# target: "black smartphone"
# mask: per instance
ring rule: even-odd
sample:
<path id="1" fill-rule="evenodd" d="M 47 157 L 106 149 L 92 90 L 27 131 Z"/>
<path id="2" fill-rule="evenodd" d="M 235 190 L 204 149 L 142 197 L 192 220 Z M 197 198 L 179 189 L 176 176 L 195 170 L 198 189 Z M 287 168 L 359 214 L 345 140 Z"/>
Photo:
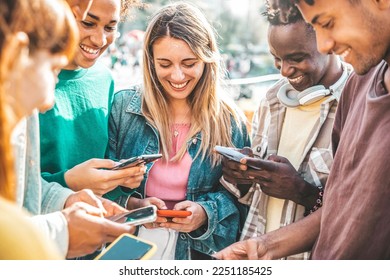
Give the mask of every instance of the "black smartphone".
<path id="1" fill-rule="evenodd" d="M 132 225 L 140 225 L 142 224 L 154 222 L 157 218 L 157 207 L 154 205 L 150 205 L 144 207 L 132 210 L 128 212 L 115 215 L 107 217 L 109 220 L 121 223 L 126 223 Z"/>
<path id="2" fill-rule="evenodd" d="M 191 260 L 218 260 L 218 259 L 210 255 L 199 251 L 191 248 L 190 253 Z"/>
<path id="3" fill-rule="evenodd" d="M 220 154 L 232 160 L 240 163 L 240 160 L 245 157 L 247 157 L 248 156 L 238 151 L 233 148 L 221 146 L 218 146 L 218 145 L 214 147 L 214 150 Z M 249 167 L 257 170 L 261 170 L 261 168 L 255 166 L 249 165 L 248 165 Z"/>
<path id="4" fill-rule="evenodd" d="M 157 160 L 161 158 L 162 156 L 162 154 L 151 154 L 147 155 L 143 155 L 130 158 L 123 162 L 108 170 L 118 170 L 130 167 L 136 166 L 142 164 L 146 164 Z"/>
<path id="5" fill-rule="evenodd" d="M 145 260 L 150 258 L 155 252 L 157 248 L 155 244 L 146 240 L 140 238 L 130 234 L 122 234 L 105 249 L 94 259 L 99 260 Z"/>

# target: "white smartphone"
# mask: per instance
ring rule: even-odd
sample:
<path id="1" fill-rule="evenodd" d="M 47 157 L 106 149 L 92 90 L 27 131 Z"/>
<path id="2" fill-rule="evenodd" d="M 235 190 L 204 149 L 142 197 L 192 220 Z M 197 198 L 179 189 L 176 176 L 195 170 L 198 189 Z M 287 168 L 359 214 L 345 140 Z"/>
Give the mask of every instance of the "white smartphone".
<path id="1" fill-rule="evenodd" d="M 214 149 L 215 149 L 215 151 L 224 156 L 228 158 L 237 162 L 241 162 L 239 161 L 246 156 L 238 151 L 228 147 L 220 146 L 216 145 Z"/>
<path id="2" fill-rule="evenodd" d="M 150 258 L 155 252 L 157 248 L 155 244 L 146 240 L 140 238 L 130 234 L 125 233 L 121 235 L 114 241 L 95 258 L 97 260 L 145 260 Z"/>
<path id="3" fill-rule="evenodd" d="M 239 163 L 242 158 L 247 157 L 247 155 L 241 153 L 233 148 L 229 147 L 219 146 L 218 145 L 214 147 L 214 150 L 220 154 L 230 159 Z M 252 168 L 258 170 L 262 170 L 259 167 L 251 165 L 248 164 L 248 166 Z"/>
<path id="4" fill-rule="evenodd" d="M 157 207 L 154 205 L 150 205 L 148 206 L 132 210 L 128 212 L 115 215 L 107 217 L 109 220 L 121 223 L 126 223 L 132 225 L 140 225 L 142 224 L 154 222 L 157 218 Z"/>

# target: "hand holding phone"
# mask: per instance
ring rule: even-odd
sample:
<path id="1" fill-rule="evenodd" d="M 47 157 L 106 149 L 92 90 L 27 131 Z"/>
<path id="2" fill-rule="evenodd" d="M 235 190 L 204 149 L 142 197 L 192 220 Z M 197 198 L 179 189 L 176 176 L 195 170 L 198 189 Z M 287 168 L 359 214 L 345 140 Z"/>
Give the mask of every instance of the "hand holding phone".
<path id="1" fill-rule="evenodd" d="M 151 205 L 147 206 L 132 210 L 128 212 L 119 214 L 107 217 L 109 220 L 121 223 L 126 223 L 132 225 L 140 225 L 142 224 L 154 222 L 157 218 L 157 207 L 154 205 Z"/>
<path id="2" fill-rule="evenodd" d="M 99 260 L 145 260 L 150 258 L 155 252 L 157 248 L 155 244 L 146 240 L 140 238 L 130 234 L 125 233 L 121 235 L 114 241 L 100 254 L 94 259 Z"/>
<path id="3" fill-rule="evenodd" d="M 146 164 L 157 160 L 162 157 L 162 154 L 151 154 L 147 155 L 143 155 L 130 158 L 110 169 L 108 170 L 118 170 L 135 166 L 142 164 Z"/>
<path id="4" fill-rule="evenodd" d="M 250 157 L 238 151 L 233 148 L 225 147 L 216 145 L 214 148 L 215 151 L 229 159 L 230 159 L 236 162 L 241 163 L 240 160 L 245 157 Z M 252 168 L 258 170 L 262 170 L 259 167 L 251 165 L 247 163 L 248 166 Z"/>

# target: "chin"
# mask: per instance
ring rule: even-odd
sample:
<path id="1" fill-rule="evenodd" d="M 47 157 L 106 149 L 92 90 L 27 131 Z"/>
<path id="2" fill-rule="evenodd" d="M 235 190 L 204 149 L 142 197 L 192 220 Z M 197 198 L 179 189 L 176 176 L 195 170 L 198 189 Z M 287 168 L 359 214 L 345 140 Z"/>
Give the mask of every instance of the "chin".
<path id="1" fill-rule="evenodd" d="M 83 62 L 77 63 L 77 68 L 82 68 L 87 69 L 91 67 L 95 64 L 95 60 L 94 62 Z"/>
<path id="2" fill-rule="evenodd" d="M 83 57 L 80 58 L 75 60 L 74 62 L 78 69 L 79 67 L 84 68 L 86 69 L 91 67 L 96 63 L 97 59 L 95 60 L 88 60 Z"/>
<path id="3" fill-rule="evenodd" d="M 38 108 L 38 109 L 40 113 L 44 113 L 49 110 L 54 106 L 54 100 L 50 102 L 45 102 L 43 105 Z"/>

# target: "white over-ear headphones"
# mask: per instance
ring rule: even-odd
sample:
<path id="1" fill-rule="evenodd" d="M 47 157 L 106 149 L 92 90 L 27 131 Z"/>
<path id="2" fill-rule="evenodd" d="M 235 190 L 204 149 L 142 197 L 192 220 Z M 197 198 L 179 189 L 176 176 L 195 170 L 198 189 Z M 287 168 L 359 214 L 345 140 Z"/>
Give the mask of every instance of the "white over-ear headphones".
<path id="1" fill-rule="evenodd" d="M 317 85 L 306 89 L 301 92 L 299 92 L 292 87 L 290 83 L 286 83 L 285 85 L 281 86 L 277 94 L 277 97 L 282 104 L 287 107 L 296 107 L 300 105 L 308 105 L 313 103 L 330 94 L 340 86 L 347 80 L 348 76 L 348 70 L 344 66 L 343 72 L 341 76 L 338 81 L 327 89 L 322 85 Z"/>

